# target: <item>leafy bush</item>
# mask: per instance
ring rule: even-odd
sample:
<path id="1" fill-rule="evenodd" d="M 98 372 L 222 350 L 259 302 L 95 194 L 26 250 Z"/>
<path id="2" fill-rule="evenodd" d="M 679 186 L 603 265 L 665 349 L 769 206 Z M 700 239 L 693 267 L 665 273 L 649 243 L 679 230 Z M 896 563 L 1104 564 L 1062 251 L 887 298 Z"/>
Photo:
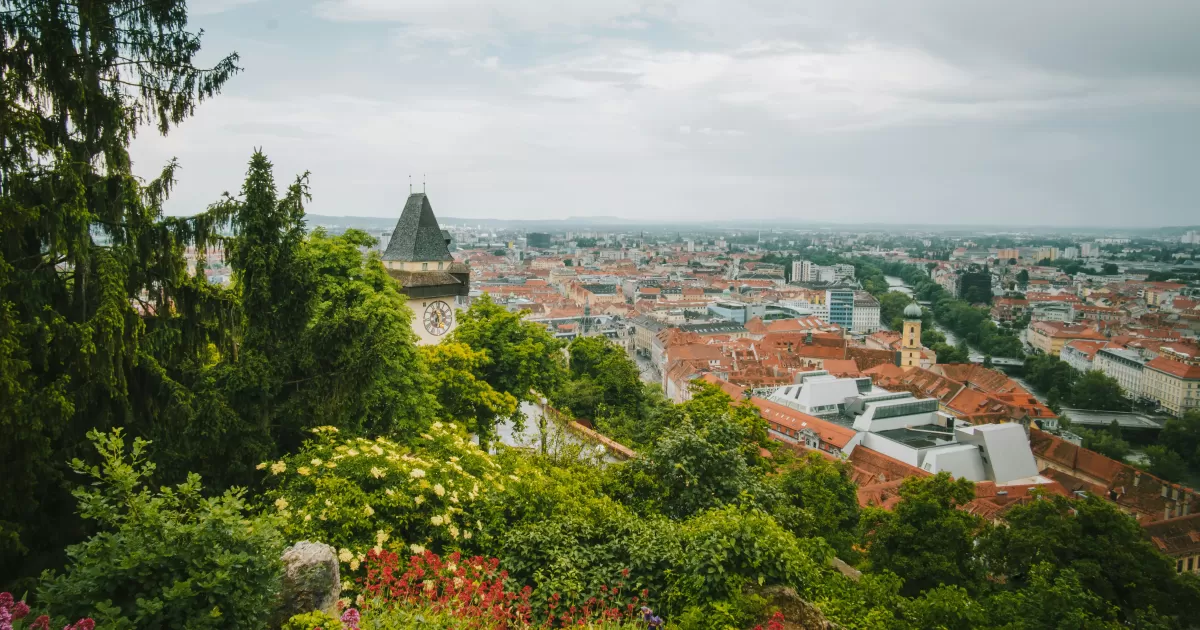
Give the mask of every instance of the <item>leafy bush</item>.
<path id="1" fill-rule="evenodd" d="M 281 583 L 283 542 L 271 518 L 249 516 L 240 489 L 231 490 L 218 497 L 202 497 L 200 478 L 193 474 L 183 484 L 153 492 L 145 484 L 155 468 L 144 456 L 148 442 L 136 438 L 127 457 L 123 432 L 119 428 L 110 433 L 90 432 L 88 436 L 101 456 L 101 466 L 88 466 L 76 459 L 71 466 L 77 473 L 90 477 L 94 483 L 74 490 L 82 517 L 96 521 L 101 531 L 86 541 L 67 549 L 69 562 L 63 575 L 45 574 L 38 598 L 54 617 L 74 619 L 91 615 L 104 628 L 262 628 L 272 611 Z"/>
<path id="2" fill-rule="evenodd" d="M 758 510 L 730 506 L 708 511 L 684 523 L 682 530 L 683 551 L 682 562 L 676 569 L 678 577 L 672 588 L 671 598 L 688 604 L 735 599 L 747 583 L 776 584 L 796 587 L 799 592 L 818 580 L 832 553 L 828 545 L 819 539 L 798 540 L 766 513 Z"/>

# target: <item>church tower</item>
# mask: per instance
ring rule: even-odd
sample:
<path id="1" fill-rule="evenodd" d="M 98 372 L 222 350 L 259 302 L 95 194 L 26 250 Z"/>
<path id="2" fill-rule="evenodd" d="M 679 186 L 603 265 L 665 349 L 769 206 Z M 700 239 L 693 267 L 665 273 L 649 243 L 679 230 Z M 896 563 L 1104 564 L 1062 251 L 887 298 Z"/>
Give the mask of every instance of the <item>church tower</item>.
<path id="1" fill-rule="evenodd" d="M 903 312 L 904 320 L 903 324 L 899 367 L 920 367 L 923 347 L 921 343 L 922 311 L 920 306 L 914 302 L 906 306 Z"/>
<path id="2" fill-rule="evenodd" d="M 414 193 L 409 196 L 382 258 L 384 268 L 401 284 L 401 292 L 408 296 L 408 304 L 413 312 L 412 326 L 420 344 L 436 344 L 458 325 L 456 309 L 468 307 L 470 271 L 466 264 L 454 261 L 449 249 L 450 238 L 447 232 L 441 231 L 426 193 Z"/>

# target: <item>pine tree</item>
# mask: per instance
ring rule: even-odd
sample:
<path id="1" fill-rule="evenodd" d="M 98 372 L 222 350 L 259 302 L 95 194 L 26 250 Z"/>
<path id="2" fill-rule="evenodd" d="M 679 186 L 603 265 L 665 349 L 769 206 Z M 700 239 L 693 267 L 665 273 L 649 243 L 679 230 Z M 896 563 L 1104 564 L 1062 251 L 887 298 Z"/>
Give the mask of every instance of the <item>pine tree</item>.
<path id="1" fill-rule="evenodd" d="M 0 436 L 0 566 L 7 568 L 0 580 L 39 569 L 19 559 L 37 558 L 39 549 L 60 549 L 63 532 L 71 528 L 71 507 L 61 486 L 67 460 L 85 447 L 84 434 L 90 428 L 132 423 L 172 397 L 175 385 L 158 364 L 161 357 L 176 358 L 220 342 L 221 325 L 201 325 L 229 316 L 229 301 L 198 279 L 187 278 L 181 254 L 185 242 L 207 246 L 221 217 L 219 208 L 194 220 L 162 219 L 161 205 L 171 188 L 176 165 L 170 162 L 156 180 L 144 184 L 132 175 L 127 146 L 140 125 L 152 125 L 162 134 L 189 116 L 200 101 L 215 95 L 237 70 L 237 55 L 226 56 L 210 69 L 194 65 L 201 35 L 188 31 L 185 0 L 0 0 Z M 183 317 L 197 325 L 177 326 Z"/>

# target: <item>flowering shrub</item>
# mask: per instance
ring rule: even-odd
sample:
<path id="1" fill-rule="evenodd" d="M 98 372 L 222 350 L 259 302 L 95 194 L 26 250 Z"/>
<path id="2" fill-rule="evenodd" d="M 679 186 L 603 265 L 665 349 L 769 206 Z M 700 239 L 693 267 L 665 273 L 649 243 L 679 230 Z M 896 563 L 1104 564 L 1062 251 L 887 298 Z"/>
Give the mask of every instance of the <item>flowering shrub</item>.
<path id="1" fill-rule="evenodd" d="M 17 601 L 10 592 L 0 592 L 0 630 L 12 630 L 23 627 L 18 622 L 30 615 L 30 609 L 24 601 Z M 63 630 L 94 630 L 95 622 L 90 618 L 83 618 L 72 624 L 68 624 Z M 47 615 L 40 615 L 28 626 L 28 630 L 50 630 L 50 620 Z"/>
<path id="2" fill-rule="evenodd" d="M 402 609 L 416 609 L 447 616 L 468 627 L 487 628 L 527 627 L 536 624 L 547 628 L 588 625 L 619 624 L 634 617 L 640 598 L 623 594 L 620 587 L 602 587 L 600 595 L 579 603 L 567 603 L 557 593 L 540 602 L 532 601 L 532 589 L 526 585 L 515 591 L 509 587 L 508 573 L 499 569 L 499 560 L 477 556 L 466 560 L 455 551 L 444 559 L 429 551 L 410 557 L 406 566 L 402 566 L 398 554 L 372 550 L 367 556 L 367 576 L 359 579 L 362 592 L 367 599 L 368 612 Z"/>
<path id="3" fill-rule="evenodd" d="M 336 427 L 319 427 L 299 454 L 278 461 L 259 464 L 271 488 L 265 500 L 269 510 L 282 517 L 282 529 L 290 540 L 320 540 L 337 547 L 343 574 L 356 574 L 371 550 L 418 554 L 428 549 L 477 549 L 486 524 L 494 519 L 504 503 L 487 499 L 505 494 L 519 479 L 468 439 L 464 431 L 453 423 L 437 423 L 411 449 L 384 438 L 339 439 Z"/>

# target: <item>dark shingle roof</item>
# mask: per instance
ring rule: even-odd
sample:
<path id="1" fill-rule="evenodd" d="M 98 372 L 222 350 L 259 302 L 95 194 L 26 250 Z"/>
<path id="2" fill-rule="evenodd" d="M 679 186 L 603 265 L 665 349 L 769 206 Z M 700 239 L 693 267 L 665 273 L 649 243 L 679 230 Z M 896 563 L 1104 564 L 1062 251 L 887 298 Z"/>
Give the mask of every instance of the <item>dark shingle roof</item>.
<path id="1" fill-rule="evenodd" d="M 451 286 L 456 287 L 462 284 L 460 280 L 449 273 L 442 271 L 433 271 L 417 272 L 389 269 L 388 274 L 400 282 L 403 288 L 438 286 Z"/>
<path id="2" fill-rule="evenodd" d="M 423 193 L 414 193 L 409 196 L 383 256 L 383 260 L 408 262 L 421 261 L 452 261 L 445 239 L 434 215 L 427 196 Z"/>

